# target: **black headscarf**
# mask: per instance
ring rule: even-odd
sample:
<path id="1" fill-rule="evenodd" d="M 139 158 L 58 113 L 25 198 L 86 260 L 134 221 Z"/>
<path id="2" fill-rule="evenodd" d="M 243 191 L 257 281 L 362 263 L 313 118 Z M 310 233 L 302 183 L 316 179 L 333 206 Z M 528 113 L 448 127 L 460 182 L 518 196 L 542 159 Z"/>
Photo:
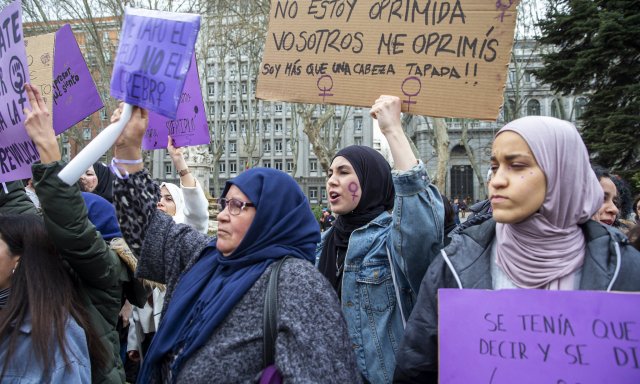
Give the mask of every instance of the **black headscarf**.
<path id="1" fill-rule="evenodd" d="M 113 186 L 114 176 L 108 167 L 99 162 L 95 162 L 93 166 L 98 182 L 98 183 L 93 193 L 98 195 L 109 201 L 111 204 L 113 201 Z"/>
<path id="2" fill-rule="evenodd" d="M 391 174 L 391 168 L 382 155 L 370 147 L 354 145 L 345 148 L 338 152 L 334 158 L 341 156 L 348 160 L 353 168 L 358 178 L 362 193 L 360 200 L 354 211 L 347 214 L 340 214 L 333 224 L 333 229 L 327 240 L 322 252 L 319 264 L 319 269 L 340 294 L 342 269 L 350 236 L 354 230 L 367 224 L 382 213 L 393 208 L 395 192 Z"/>

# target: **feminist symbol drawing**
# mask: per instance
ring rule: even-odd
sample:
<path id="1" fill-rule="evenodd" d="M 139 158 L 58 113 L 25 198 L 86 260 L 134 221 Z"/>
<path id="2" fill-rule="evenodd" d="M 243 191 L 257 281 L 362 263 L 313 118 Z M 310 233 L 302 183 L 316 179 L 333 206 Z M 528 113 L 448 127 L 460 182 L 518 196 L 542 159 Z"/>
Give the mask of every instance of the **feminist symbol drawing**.
<path id="1" fill-rule="evenodd" d="M 24 85 L 26 82 L 26 76 L 23 64 L 17 56 L 13 56 L 10 61 L 9 67 L 10 69 L 9 76 L 10 74 L 10 82 L 14 91 L 19 97 L 18 101 L 24 110 L 24 104 L 26 100 L 24 96 Z"/>
<path id="2" fill-rule="evenodd" d="M 504 22 L 505 15 L 506 11 L 510 9 L 510 7 L 514 4 L 514 0 L 508 0 L 508 4 L 503 3 L 503 0 L 497 0 L 496 3 L 496 9 L 501 12 L 500 13 L 495 19 L 499 20 L 500 22 Z"/>
<path id="3" fill-rule="evenodd" d="M 415 76 L 411 76 L 406 78 L 405 78 L 401 86 L 401 89 L 404 95 L 408 97 L 408 100 L 403 100 L 402 103 L 407 105 L 407 112 L 410 112 L 410 108 L 412 104 L 417 104 L 417 101 L 410 99 L 413 97 L 415 97 L 420 94 L 421 90 L 421 79 Z M 417 90 L 413 93 L 409 93 L 412 89 L 407 84 L 409 81 L 413 81 L 417 82 Z M 405 84 L 410 89 L 405 91 Z"/>
<path id="4" fill-rule="evenodd" d="M 333 80 L 331 76 L 327 74 L 323 74 L 325 75 L 320 76 L 317 81 L 317 88 L 322 92 L 317 95 L 322 96 L 323 100 L 322 99 L 323 103 L 325 102 L 325 98 L 328 96 L 333 96 L 333 93 L 329 93 L 329 91 L 331 91 L 333 87 Z M 321 81 L 322 83 L 324 79 L 328 79 L 328 84 L 326 80 L 325 82 L 324 80 L 325 85 L 321 86 Z"/>
<path id="5" fill-rule="evenodd" d="M 351 193 L 353 201 L 358 197 L 357 193 L 358 189 L 358 185 L 354 182 L 351 182 L 348 186 L 348 191 Z"/>

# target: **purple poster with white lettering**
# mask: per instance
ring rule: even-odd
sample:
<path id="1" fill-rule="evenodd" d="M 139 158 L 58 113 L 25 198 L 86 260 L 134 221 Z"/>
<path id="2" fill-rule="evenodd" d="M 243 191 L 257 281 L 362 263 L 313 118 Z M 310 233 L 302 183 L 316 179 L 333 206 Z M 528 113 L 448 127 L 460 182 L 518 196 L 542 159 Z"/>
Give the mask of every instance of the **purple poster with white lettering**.
<path id="1" fill-rule="evenodd" d="M 148 150 L 166 148 L 168 144 L 168 134 L 174 139 L 174 146 L 179 147 L 201 145 L 210 143 L 210 139 L 206 113 L 203 100 L 198 73 L 195 52 L 192 57 L 190 66 L 178 107 L 176 119 L 169 119 L 159 114 L 152 112 L 149 113 L 149 125 L 145 133 L 142 145 L 143 149 Z"/>
<path id="2" fill-rule="evenodd" d="M 5 7 L 0 13 L 0 69 L 0 182 L 4 182 L 31 177 L 31 164 L 40 158 L 35 146 L 28 136 L 24 128 L 24 108 L 30 108 L 24 86 L 29 80 L 29 74 L 23 37 L 21 1 L 17 0 Z"/>
<path id="3" fill-rule="evenodd" d="M 631 384 L 640 383 L 640 295 L 636 293 L 614 293 L 587 291 L 553 291 L 530 289 L 497 290 L 439 289 L 438 294 L 439 316 L 439 382 L 450 384 L 505 384 L 509 383 L 590 384 L 602 383 Z"/>
<path id="4" fill-rule="evenodd" d="M 69 24 L 66 24 L 56 32 L 55 39 L 53 79 L 52 89 L 53 99 L 53 124 L 56 134 L 60 134 L 104 106 L 92 77 Z"/>
<path id="5" fill-rule="evenodd" d="M 113 71 L 111 85 L 111 95 L 130 104 L 142 107 L 172 119 L 176 119 L 176 114 L 200 25 L 200 16 L 194 14 L 176 13 L 126 8 L 123 26 L 120 36 L 120 41 Z"/>

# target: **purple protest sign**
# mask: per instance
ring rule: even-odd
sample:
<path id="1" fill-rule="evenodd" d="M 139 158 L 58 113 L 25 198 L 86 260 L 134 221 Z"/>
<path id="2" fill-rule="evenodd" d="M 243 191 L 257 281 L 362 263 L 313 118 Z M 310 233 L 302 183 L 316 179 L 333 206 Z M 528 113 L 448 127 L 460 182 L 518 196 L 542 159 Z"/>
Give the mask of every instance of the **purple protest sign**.
<path id="1" fill-rule="evenodd" d="M 176 119 L 169 119 L 159 114 L 152 112 L 149 113 L 149 125 L 145 133 L 142 146 L 145 150 L 166 148 L 168 143 L 168 134 L 173 138 L 175 147 L 191 146 L 211 143 L 210 139 L 206 113 L 204 106 L 198 73 L 195 54 L 193 53 L 190 66 L 178 107 Z"/>
<path id="2" fill-rule="evenodd" d="M 474 383 L 491 384 L 522 383 L 582 384 L 597 383 L 640 383 L 640 295 L 633 293 L 613 293 L 586 291 L 553 291 L 520 289 L 493 291 L 465 289 L 440 289 L 438 293 L 439 313 L 439 368 L 440 382 L 450 384 Z"/>
<path id="3" fill-rule="evenodd" d="M 140 106 L 172 119 L 176 119 L 176 114 L 200 25 L 200 15 L 175 13 L 126 8 L 119 46 L 111 80 L 111 95 L 130 104 Z"/>
<path id="4" fill-rule="evenodd" d="M 17 0 L 4 8 L 0 13 L 1 36 L 0 43 L 0 182 L 5 182 L 30 177 L 31 173 L 30 165 L 40 158 L 35 146 L 28 136 L 24 128 L 24 108 L 30 108 L 24 86 L 29 80 L 29 74 L 23 37 L 21 1 Z"/>
<path id="5" fill-rule="evenodd" d="M 55 39 L 52 91 L 53 95 L 53 124 L 56 134 L 60 134 L 104 106 L 92 77 L 69 24 L 66 24 L 56 32 Z"/>

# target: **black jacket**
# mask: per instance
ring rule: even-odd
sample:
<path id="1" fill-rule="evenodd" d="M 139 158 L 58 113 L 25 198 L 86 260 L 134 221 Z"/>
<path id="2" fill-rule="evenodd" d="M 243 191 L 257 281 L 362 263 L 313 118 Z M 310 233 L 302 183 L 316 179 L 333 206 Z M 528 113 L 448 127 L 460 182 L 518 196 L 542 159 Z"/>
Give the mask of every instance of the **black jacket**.
<path id="1" fill-rule="evenodd" d="M 480 224 L 470 227 L 453 237 L 452 241 L 431 264 L 422 282 L 417 301 L 406 327 L 405 334 L 396 358 L 397 364 L 394 376 L 394 383 L 437 383 L 438 359 L 438 338 L 437 289 L 445 288 L 492 289 L 491 262 L 491 245 L 495 237 L 495 221 L 490 219 Z M 580 290 L 640 291 L 640 253 L 631 246 L 625 236 L 614 228 L 590 220 L 581 226 L 586 237 L 587 247 L 581 278 Z M 451 263 L 452 269 L 446 264 L 445 257 Z"/>

